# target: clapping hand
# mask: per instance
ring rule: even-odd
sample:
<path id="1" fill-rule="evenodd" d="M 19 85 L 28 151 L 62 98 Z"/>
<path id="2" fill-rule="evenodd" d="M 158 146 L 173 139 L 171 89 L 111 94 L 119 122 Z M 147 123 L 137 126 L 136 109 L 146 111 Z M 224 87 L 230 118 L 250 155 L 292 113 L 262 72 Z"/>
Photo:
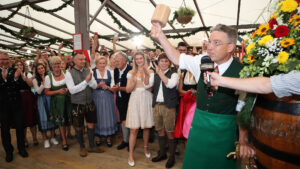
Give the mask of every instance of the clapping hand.
<path id="1" fill-rule="evenodd" d="M 22 72 L 21 69 L 18 68 L 15 73 L 14 76 L 15 79 L 18 79 Z"/>
<path id="2" fill-rule="evenodd" d="M 2 77 L 5 81 L 6 80 L 7 74 L 7 69 L 2 69 Z"/>
<path id="3" fill-rule="evenodd" d="M 158 65 L 154 62 L 153 63 L 154 68 L 155 66 L 155 70 L 158 75 L 160 75 L 162 72 Z"/>
<path id="4" fill-rule="evenodd" d="M 66 88 L 62 88 L 58 90 L 58 93 L 62 95 L 66 95 L 68 91 L 68 89 Z"/>
<path id="5" fill-rule="evenodd" d="M 88 83 L 91 79 L 92 77 L 92 73 L 90 71 L 89 73 L 86 77 L 85 81 Z"/>
<path id="6" fill-rule="evenodd" d="M 109 89 L 109 85 L 108 87 L 105 82 L 102 80 L 98 83 L 97 88 L 103 88 L 101 89 L 105 90 Z"/>
<path id="7" fill-rule="evenodd" d="M 110 89 L 115 92 L 120 90 L 118 89 L 120 88 L 118 84 L 116 85 L 112 85 L 114 86 Z"/>

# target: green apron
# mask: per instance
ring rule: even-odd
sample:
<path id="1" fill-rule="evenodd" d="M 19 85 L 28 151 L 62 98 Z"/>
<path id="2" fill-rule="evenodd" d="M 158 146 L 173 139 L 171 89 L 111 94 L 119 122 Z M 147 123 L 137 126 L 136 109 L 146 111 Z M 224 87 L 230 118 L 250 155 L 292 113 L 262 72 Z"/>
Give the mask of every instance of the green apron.
<path id="1" fill-rule="evenodd" d="M 183 169 L 236 169 L 236 164 L 235 160 L 226 158 L 227 154 L 235 150 L 234 142 L 237 140 L 236 129 L 235 115 L 229 115 L 213 113 L 206 112 L 196 108 L 192 124 L 190 130 L 184 157 L 183 165 Z"/>

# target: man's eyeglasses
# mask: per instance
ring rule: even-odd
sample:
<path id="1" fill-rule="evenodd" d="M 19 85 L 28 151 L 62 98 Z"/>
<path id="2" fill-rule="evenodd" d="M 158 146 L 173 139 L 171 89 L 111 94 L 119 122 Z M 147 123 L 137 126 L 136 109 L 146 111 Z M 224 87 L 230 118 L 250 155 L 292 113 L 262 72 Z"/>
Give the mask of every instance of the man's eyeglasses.
<path id="1" fill-rule="evenodd" d="M 207 41 L 206 44 L 208 47 L 210 45 L 214 47 L 219 46 L 226 44 L 230 44 L 228 43 L 222 43 L 221 41 L 215 40 L 213 41 Z"/>

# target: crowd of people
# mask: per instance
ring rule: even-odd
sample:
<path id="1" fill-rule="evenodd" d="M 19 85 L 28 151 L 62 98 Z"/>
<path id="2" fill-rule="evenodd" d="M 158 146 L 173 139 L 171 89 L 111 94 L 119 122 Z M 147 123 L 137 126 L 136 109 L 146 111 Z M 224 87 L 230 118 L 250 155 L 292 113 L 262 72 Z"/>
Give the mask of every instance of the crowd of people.
<path id="1" fill-rule="evenodd" d="M 158 135 L 159 145 L 158 155 L 152 159 L 153 163 L 167 159 L 167 148 L 170 154 L 165 167 L 170 168 L 175 164 L 176 138 L 183 138 L 182 133 L 175 137 L 173 135 L 176 123 L 177 114 L 181 114 L 181 119 L 186 112 L 178 111 L 180 92 L 182 97 L 190 90 L 189 95 L 195 98 L 196 82 L 192 74 L 186 71 L 179 71 L 178 67 L 174 66 L 165 54 L 159 48 L 155 51 L 131 51 L 126 53 L 115 50 L 116 36 L 113 40 L 115 51 L 109 51 L 99 45 L 98 35 L 90 38 L 90 62 L 82 52 L 72 53 L 62 53 L 63 42 L 56 51 L 51 50 L 48 46 L 37 48 L 35 58 L 24 58 L 10 57 L 5 53 L 0 53 L 1 81 L 1 106 L 5 107 L 1 112 L 1 136 L 6 154 L 6 162 L 13 161 L 13 148 L 11 143 L 10 128 L 15 128 L 17 132 L 17 139 L 19 154 L 24 157 L 28 156 L 26 149 L 31 141 L 26 129 L 30 129 L 33 145 L 38 145 L 40 141 L 37 136 L 37 128 L 41 132 L 44 149 L 61 143 L 62 151 L 69 151 L 68 141 L 73 138 L 71 127 L 75 129 L 75 136 L 80 146 L 79 155 L 84 157 L 91 153 L 100 153 L 105 152 L 98 146 L 105 141 L 108 147 L 112 147 L 112 138 L 120 128 L 123 136 L 122 142 L 117 147 L 118 151 L 127 147 L 129 152 L 128 165 L 135 166 L 134 151 L 138 135 L 142 133 L 144 142 L 144 154 L 147 159 L 152 157 L 148 147 L 149 141 L 153 141 L 156 129 Z M 188 53 L 188 47 L 184 42 L 180 42 L 177 49 L 182 53 Z M 86 130 L 89 145 L 87 149 L 83 138 Z M 60 140 L 56 139 L 55 130 L 59 130 Z"/>
<path id="2" fill-rule="evenodd" d="M 44 148 L 50 148 L 51 144 L 56 145 L 60 143 L 55 137 L 55 130 L 59 129 L 63 151 L 69 151 L 68 140 L 74 137 L 71 133 L 71 126 L 74 127 L 77 141 L 80 146 L 79 155 L 84 158 L 90 153 L 101 153 L 105 152 L 98 146 L 104 139 L 108 147 L 112 147 L 112 137 L 121 128 L 123 139 L 116 149 L 120 150 L 127 147 L 129 152 L 128 165 L 135 166 L 134 152 L 138 134 L 142 128 L 144 154 L 146 158 L 151 158 L 148 144 L 154 134 L 154 128 L 157 133 L 159 148 L 157 155 L 151 159 L 153 163 L 168 159 L 166 163 L 166 168 L 174 167 L 177 139 L 183 138 L 185 119 L 191 107 L 196 106 L 194 117 L 190 128 L 184 157 L 183 168 L 236 168 L 236 161 L 226 159 L 226 154 L 235 150 L 234 142 L 238 140 L 240 144 L 240 157 L 254 157 L 254 150 L 248 143 L 248 131 L 237 126 L 235 119 L 239 96 L 235 94 L 235 89 L 246 90 L 250 88 L 239 88 L 230 84 L 236 84 L 234 79 L 223 79 L 223 76 L 238 78 L 242 66 L 232 55 L 236 46 L 237 36 L 236 29 L 220 24 L 212 28 L 209 41 L 203 45 L 201 51 L 189 51 L 185 43 L 181 41 L 175 49 L 163 33 L 159 23 L 154 23 L 150 35 L 159 42 L 165 51 L 131 51 L 127 53 L 116 50 L 115 45 L 117 37 L 114 38 L 114 49 L 111 53 L 103 48 L 99 49 L 98 35 L 90 39 L 90 63 L 82 52 L 61 54 L 62 44 L 58 47 L 58 51 L 51 51 L 48 46 L 43 49 L 37 49 L 37 55 L 33 62 L 28 63 L 25 58 L 9 58 L 8 53 L 0 53 L 0 94 L 1 136 L 7 162 L 12 162 L 14 149 L 11 143 L 10 128 L 16 128 L 17 144 L 19 154 L 23 157 L 29 157 L 26 149 L 29 143 L 26 128 L 30 129 L 34 146 L 39 143 L 37 136 L 37 126 L 42 135 Z M 219 86 L 214 96 L 208 96 L 206 89 L 207 78 L 200 70 L 201 58 L 208 54 L 214 63 L 215 73 L 210 73 L 213 87 Z M 86 149 L 84 136 L 86 130 L 89 145 Z M 272 92 L 270 85 L 267 91 Z"/>

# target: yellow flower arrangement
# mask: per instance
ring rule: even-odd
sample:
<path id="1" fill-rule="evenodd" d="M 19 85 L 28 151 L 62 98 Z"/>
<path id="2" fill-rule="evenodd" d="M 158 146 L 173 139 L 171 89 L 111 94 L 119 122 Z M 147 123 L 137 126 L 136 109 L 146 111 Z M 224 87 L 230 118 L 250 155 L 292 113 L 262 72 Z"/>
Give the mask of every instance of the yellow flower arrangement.
<path id="1" fill-rule="evenodd" d="M 300 8 L 300 0 L 276 0 L 277 5 L 275 5 L 275 8 L 267 22 L 262 24 L 251 34 L 249 34 L 249 39 L 244 41 L 246 54 L 243 58 L 243 62 L 244 66 L 240 73 L 241 78 L 260 76 L 267 76 L 276 75 L 282 73 L 286 73 L 291 71 L 296 70 L 300 71 Z"/>
<path id="2" fill-rule="evenodd" d="M 298 3 L 294 0 L 287 0 L 280 2 L 278 5 L 279 9 L 284 12 L 292 12 L 296 10 L 298 6 Z"/>
<path id="3" fill-rule="evenodd" d="M 281 64 L 285 63 L 289 57 L 289 53 L 288 53 L 284 51 L 283 51 L 279 53 L 277 59 L 278 59 L 278 63 Z"/>
<path id="4" fill-rule="evenodd" d="M 255 48 L 255 43 L 252 43 L 248 45 L 246 49 L 246 53 L 249 54 L 250 54 L 251 50 Z"/>
<path id="5" fill-rule="evenodd" d="M 254 62 L 256 58 L 257 57 L 253 55 L 249 55 L 248 57 L 247 55 L 247 59 L 250 64 Z"/>
<path id="6" fill-rule="evenodd" d="M 281 39 L 280 45 L 285 48 L 287 48 L 287 47 L 295 44 L 295 40 L 291 38 L 287 38 L 282 40 Z"/>
<path id="7" fill-rule="evenodd" d="M 270 28 L 268 23 L 260 25 L 258 29 L 257 28 L 256 33 L 259 37 L 260 36 L 266 35 L 266 34 Z"/>
<path id="8" fill-rule="evenodd" d="M 274 39 L 271 35 L 267 35 L 265 36 L 260 40 L 258 42 L 259 45 L 262 46 L 266 46 L 267 43 L 274 40 Z"/>
<path id="9" fill-rule="evenodd" d="M 297 26 L 300 24 L 300 14 L 297 14 L 293 15 L 293 17 L 289 19 L 289 23 L 294 26 L 296 27 Z"/>

